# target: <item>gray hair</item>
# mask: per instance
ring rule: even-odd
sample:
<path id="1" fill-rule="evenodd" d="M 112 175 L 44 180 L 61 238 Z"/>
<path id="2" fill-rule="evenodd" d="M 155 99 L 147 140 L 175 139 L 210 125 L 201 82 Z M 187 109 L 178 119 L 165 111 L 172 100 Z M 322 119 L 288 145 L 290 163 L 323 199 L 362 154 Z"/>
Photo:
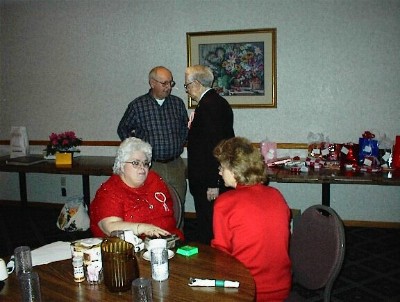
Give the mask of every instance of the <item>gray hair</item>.
<path id="1" fill-rule="evenodd" d="M 113 167 L 113 173 L 119 175 L 124 172 L 124 163 L 129 159 L 133 152 L 138 152 L 136 151 L 143 152 L 145 155 L 147 160 L 151 163 L 152 155 L 152 148 L 150 144 L 138 138 L 131 137 L 124 140 L 120 145 L 117 151 L 117 153 Z"/>
<path id="2" fill-rule="evenodd" d="M 190 66 L 186 68 L 186 71 L 185 71 L 188 76 L 188 81 L 190 82 L 197 81 L 201 83 L 204 87 L 211 88 L 214 80 L 214 76 L 212 71 L 209 67 L 202 65 L 193 65 L 195 66 Z"/>

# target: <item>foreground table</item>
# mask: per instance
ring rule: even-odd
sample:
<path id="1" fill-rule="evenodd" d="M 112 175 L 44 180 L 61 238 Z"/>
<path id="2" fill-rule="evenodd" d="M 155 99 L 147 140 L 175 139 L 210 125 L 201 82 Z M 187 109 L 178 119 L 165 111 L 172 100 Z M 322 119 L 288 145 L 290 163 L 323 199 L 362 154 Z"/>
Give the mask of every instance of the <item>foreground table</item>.
<path id="1" fill-rule="evenodd" d="M 177 254 L 169 261 L 169 269 L 170 275 L 168 280 L 162 282 L 152 281 L 153 293 L 153 301 L 254 301 L 255 293 L 255 287 L 253 279 L 248 270 L 238 260 L 218 250 L 202 244 L 194 243 L 192 245 L 199 246 L 199 254 L 189 257 L 182 256 Z M 73 280 L 73 269 L 71 259 L 34 267 L 34 270 L 38 272 L 41 284 L 42 298 L 44 302 L 51 301 L 132 301 L 130 290 L 121 294 L 109 292 L 104 284 L 96 285 L 90 285 L 85 281 L 77 284 Z M 241 282 L 238 289 L 206 287 L 191 287 L 187 285 L 189 277 L 232 280 Z M 0 293 L 0 301 L 21 301 L 19 285 L 14 272 L 5 282 L 5 286 Z M 141 277 L 151 278 L 150 263 L 143 259 L 139 253 L 137 256 L 140 272 Z"/>

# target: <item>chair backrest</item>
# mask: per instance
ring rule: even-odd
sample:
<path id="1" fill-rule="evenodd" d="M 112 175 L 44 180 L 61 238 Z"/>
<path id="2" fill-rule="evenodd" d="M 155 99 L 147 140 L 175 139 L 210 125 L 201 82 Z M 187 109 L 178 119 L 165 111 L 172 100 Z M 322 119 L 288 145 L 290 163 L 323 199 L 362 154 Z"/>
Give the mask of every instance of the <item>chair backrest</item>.
<path id="1" fill-rule="evenodd" d="M 178 229 L 182 229 L 183 221 L 183 208 L 182 203 L 178 194 L 175 188 L 171 185 L 167 184 L 169 191 L 173 201 L 174 216 L 176 221 L 176 226 Z"/>
<path id="2" fill-rule="evenodd" d="M 345 242 L 344 227 L 342 221 L 336 212 L 332 208 L 322 205 L 314 205 L 305 210 L 300 219 L 293 232 L 290 243 L 290 255 L 292 262 L 292 269 L 294 282 L 299 284 L 306 288 L 313 290 L 324 288 L 324 301 L 330 301 L 330 295 L 333 284 L 341 269 L 344 257 L 345 247 Z"/>

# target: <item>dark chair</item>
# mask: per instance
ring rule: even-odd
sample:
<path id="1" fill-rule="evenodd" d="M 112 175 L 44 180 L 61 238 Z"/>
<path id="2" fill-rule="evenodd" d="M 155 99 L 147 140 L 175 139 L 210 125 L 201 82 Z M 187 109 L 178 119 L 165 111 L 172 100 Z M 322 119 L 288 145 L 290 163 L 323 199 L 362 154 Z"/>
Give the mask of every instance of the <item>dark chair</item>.
<path id="1" fill-rule="evenodd" d="M 305 288 L 312 290 L 323 289 L 323 302 L 329 302 L 332 288 L 335 281 L 341 269 L 343 262 L 345 250 L 345 242 L 344 227 L 342 221 L 336 212 L 332 208 L 322 205 L 314 205 L 305 210 L 294 230 L 290 242 L 290 257 L 292 262 L 293 284 L 298 284 Z M 301 301 L 306 299 L 300 297 L 293 289 L 286 301 Z"/>
<path id="2" fill-rule="evenodd" d="M 183 206 L 179 196 L 175 188 L 171 185 L 167 184 L 169 191 L 173 201 L 174 216 L 176 221 L 176 224 L 177 228 L 182 230 L 183 224 Z"/>

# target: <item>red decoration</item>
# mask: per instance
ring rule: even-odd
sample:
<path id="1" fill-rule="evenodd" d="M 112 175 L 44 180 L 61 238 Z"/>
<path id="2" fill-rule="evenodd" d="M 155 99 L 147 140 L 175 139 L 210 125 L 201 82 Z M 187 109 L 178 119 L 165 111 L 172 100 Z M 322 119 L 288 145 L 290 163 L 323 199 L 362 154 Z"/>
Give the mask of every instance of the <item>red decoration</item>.
<path id="1" fill-rule="evenodd" d="M 396 141 L 394 146 L 393 155 L 393 160 L 392 165 L 394 169 L 400 169 L 400 136 L 396 136 Z"/>
<path id="2" fill-rule="evenodd" d="M 350 143 L 346 143 L 348 144 L 343 144 L 341 151 L 340 164 L 341 167 L 345 167 L 346 165 L 357 166 L 359 145 L 358 144 Z"/>
<path id="3" fill-rule="evenodd" d="M 375 134 L 374 134 L 369 131 L 365 131 L 362 135 L 363 138 L 370 139 L 375 138 Z"/>

